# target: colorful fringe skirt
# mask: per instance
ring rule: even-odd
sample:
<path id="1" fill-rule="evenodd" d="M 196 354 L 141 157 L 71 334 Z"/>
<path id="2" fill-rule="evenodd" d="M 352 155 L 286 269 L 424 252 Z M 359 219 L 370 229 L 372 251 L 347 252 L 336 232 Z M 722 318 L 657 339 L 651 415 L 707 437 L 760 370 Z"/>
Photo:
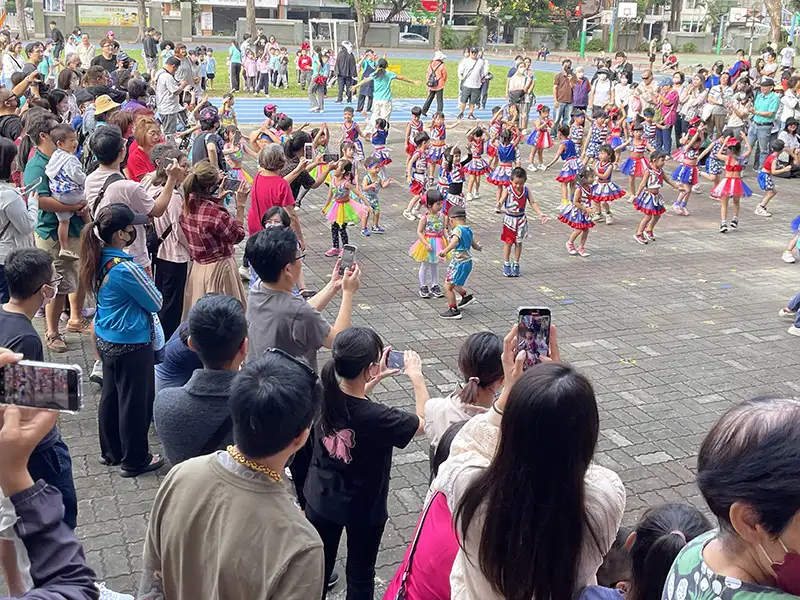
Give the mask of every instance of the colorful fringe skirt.
<path id="1" fill-rule="evenodd" d="M 425 262 L 434 263 L 447 261 L 445 257 L 439 257 L 438 254 L 445 249 L 446 245 L 441 234 L 439 235 L 426 235 L 426 240 L 431 246 L 432 250 L 428 250 L 419 239 L 409 249 L 409 254 L 416 262 Z"/>
<path id="2" fill-rule="evenodd" d="M 573 157 L 565 161 L 556 179 L 559 182 L 564 183 L 573 182 L 581 170 L 582 166 L 578 157 Z"/>
<path id="3" fill-rule="evenodd" d="M 497 140 L 493 140 L 487 145 L 486 152 L 488 156 L 493 157 L 497 156 L 498 150 L 498 144 Z"/>
<path id="4" fill-rule="evenodd" d="M 348 197 L 341 201 L 337 199 L 330 200 L 322 210 L 322 213 L 326 216 L 328 223 L 335 223 L 342 225 L 352 223 L 359 223 L 367 211 L 363 205 Z"/>
<path id="5" fill-rule="evenodd" d="M 684 184 L 695 185 L 698 183 L 698 166 L 681 164 L 672 172 L 672 177 L 675 182 Z"/>
<path id="6" fill-rule="evenodd" d="M 594 224 L 589 216 L 582 211 L 575 204 L 571 203 L 565 206 L 561 211 L 558 217 L 559 221 L 565 223 L 574 229 L 581 230 L 586 230 L 594 227 Z"/>
<path id="7" fill-rule="evenodd" d="M 718 198 L 727 197 L 750 197 L 752 194 L 752 190 L 738 177 L 725 177 L 712 191 L 713 196 Z"/>
<path id="8" fill-rule="evenodd" d="M 412 196 L 421 195 L 425 191 L 426 183 L 426 175 L 413 173 L 411 182 L 409 185 L 409 190 Z"/>
<path id="9" fill-rule="evenodd" d="M 618 136 L 614 136 L 610 138 L 610 146 L 615 150 L 620 146 L 623 144 L 623 139 Z"/>
<path id="10" fill-rule="evenodd" d="M 655 193 L 645 190 L 635 198 L 633 204 L 636 209 L 645 214 L 650 215 L 660 215 L 665 212 L 664 199 L 660 192 Z"/>

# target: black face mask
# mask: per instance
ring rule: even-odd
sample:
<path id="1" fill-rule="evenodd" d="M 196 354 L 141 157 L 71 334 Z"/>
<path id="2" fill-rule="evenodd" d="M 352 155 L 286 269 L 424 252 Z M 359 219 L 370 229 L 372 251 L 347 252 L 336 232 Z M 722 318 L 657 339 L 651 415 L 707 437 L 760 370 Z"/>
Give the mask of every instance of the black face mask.
<path id="1" fill-rule="evenodd" d="M 129 247 L 130 246 L 134 243 L 137 238 L 137 231 L 135 228 L 131 231 L 125 231 L 125 232 L 129 237 L 129 238 L 125 243 L 125 247 Z"/>

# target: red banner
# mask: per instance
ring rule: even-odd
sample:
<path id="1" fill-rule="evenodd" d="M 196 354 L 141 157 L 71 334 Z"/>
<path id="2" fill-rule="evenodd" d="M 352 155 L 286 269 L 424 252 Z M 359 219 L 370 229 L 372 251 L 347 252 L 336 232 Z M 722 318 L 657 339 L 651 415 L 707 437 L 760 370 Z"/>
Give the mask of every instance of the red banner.
<path id="1" fill-rule="evenodd" d="M 423 9 L 429 12 L 435 13 L 437 9 L 437 0 L 422 0 L 421 3 Z M 446 0 L 442 0 L 442 12 L 446 13 L 447 9 L 446 4 Z"/>

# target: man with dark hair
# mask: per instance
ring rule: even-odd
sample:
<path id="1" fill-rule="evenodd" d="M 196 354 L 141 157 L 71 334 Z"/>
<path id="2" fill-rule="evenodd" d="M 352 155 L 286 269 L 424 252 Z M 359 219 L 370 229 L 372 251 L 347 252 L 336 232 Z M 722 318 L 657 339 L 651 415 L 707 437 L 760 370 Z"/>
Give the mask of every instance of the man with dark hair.
<path id="1" fill-rule="evenodd" d="M 188 50 L 184 43 L 177 43 L 175 47 L 174 58 L 179 59 L 179 64 L 174 74 L 177 81 L 181 84 L 185 84 L 186 87 L 190 87 L 195 84 L 193 74 L 193 66 L 191 61 L 188 56 Z"/>
<path id="2" fill-rule="evenodd" d="M 197 135 L 193 144 L 191 154 L 191 164 L 194 165 L 204 160 L 208 160 L 222 171 L 224 171 L 223 153 L 224 141 L 217 132 L 219 129 L 220 119 L 218 109 L 209 104 L 199 111 L 197 121 L 200 127 L 200 131 Z"/>
<path id="3" fill-rule="evenodd" d="M 83 300 L 78 293 L 78 262 L 60 256 L 61 247 L 58 241 L 58 220 L 56 212 L 75 213 L 70 220 L 69 233 L 69 250 L 79 254 L 79 237 L 84 225 L 83 218 L 78 214 L 85 207 L 85 203 L 70 205 L 64 205 L 52 196 L 46 171 L 46 167 L 56 147 L 50 135 L 51 130 L 59 123 L 51 112 L 38 108 L 30 108 L 27 121 L 27 132 L 36 147 L 36 151 L 25 164 L 23 178 L 23 186 L 34 186 L 39 196 L 39 216 L 34 237 L 36 245 L 50 254 L 57 273 L 61 278 L 58 293 L 53 300 L 45 305 L 46 327 L 45 343 L 52 352 L 65 352 L 67 348 L 66 343 L 59 331 L 59 319 L 64 307 L 66 295 L 70 294 L 70 305 L 72 318 L 67 322 L 67 331 L 79 333 L 88 331 L 80 318 Z"/>
<path id="4" fill-rule="evenodd" d="M 187 122 L 187 117 L 185 109 L 180 103 L 180 95 L 188 85 L 186 81 L 179 82 L 174 75 L 181 64 L 181 60 L 173 56 L 166 61 L 163 69 L 159 70 L 155 77 L 156 107 L 162 121 L 163 129 L 165 134 L 173 134 L 186 128 Z"/>
<path id="5" fill-rule="evenodd" d="M 148 73 L 153 77 L 158 69 L 158 45 L 155 37 L 156 30 L 152 27 L 148 27 L 145 31 L 145 36 L 142 42 L 143 44 L 143 56 L 145 60 L 145 66 Z"/>
<path id="6" fill-rule="evenodd" d="M 232 441 L 232 425 L 228 400 L 231 383 L 245 358 L 247 349 L 247 324 L 244 308 L 238 300 L 230 296 L 215 295 L 203 298 L 192 307 L 188 315 L 188 347 L 194 351 L 203 363 L 203 368 L 196 370 L 188 382 L 181 387 L 163 389 L 156 396 L 154 406 L 154 423 L 170 464 L 176 465 L 188 459 L 226 448 Z"/>
<path id="7" fill-rule="evenodd" d="M 0 307 L 0 347 L 22 354 L 26 360 L 44 361 L 44 354 L 41 340 L 31 322 L 35 314 L 42 306 L 52 302 L 57 296 L 61 278 L 55 271 L 52 256 L 46 251 L 35 248 L 21 248 L 11 252 L 5 259 L 4 270 L 8 285 L 10 301 Z M 37 446 L 29 460 L 28 466 L 34 480 L 42 479 L 61 491 L 64 507 L 63 521 L 73 530 L 77 525 L 77 498 L 72 475 L 72 463 L 68 448 L 55 425 Z"/>
<path id="8" fill-rule="evenodd" d="M 60 60 L 60 55 L 64 48 L 65 39 L 62 32 L 58 29 L 55 21 L 50 21 L 49 25 L 51 33 L 50 38 L 53 43 L 53 56 L 56 61 Z"/>
<path id="9" fill-rule="evenodd" d="M 107 38 L 100 41 L 101 55 L 95 56 L 91 61 L 91 66 L 102 66 L 108 74 L 112 73 L 117 67 L 117 60 L 114 51 L 115 48 L 114 41 Z"/>
<path id="10" fill-rule="evenodd" d="M 42 61 L 44 57 L 44 45 L 40 42 L 31 42 L 26 46 L 25 50 L 27 57 L 27 62 L 23 65 L 22 72 L 25 77 L 34 71 L 38 70 L 38 66 Z"/>
<path id="11" fill-rule="evenodd" d="M 626 53 L 622 51 L 618 51 L 615 55 L 615 62 L 613 70 L 614 75 L 614 79 L 617 83 L 624 74 L 627 78 L 628 83 L 633 82 L 633 66 L 627 59 Z"/>
<path id="12" fill-rule="evenodd" d="M 318 534 L 298 509 L 283 483 L 283 472 L 290 457 L 305 445 L 321 402 L 321 391 L 316 374 L 304 363 L 273 349 L 243 367 L 233 379 L 229 397 L 234 443 L 228 450 L 187 460 L 171 470 L 157 492 L 145 541 L 142 577 L 138 597 L 162 597 L 177 600 L 191 600 L 213 596 L 230 599 L 273 598 L 284 600 L 305 600 L 322 598 L 324 562 L 322 544 Z"/>

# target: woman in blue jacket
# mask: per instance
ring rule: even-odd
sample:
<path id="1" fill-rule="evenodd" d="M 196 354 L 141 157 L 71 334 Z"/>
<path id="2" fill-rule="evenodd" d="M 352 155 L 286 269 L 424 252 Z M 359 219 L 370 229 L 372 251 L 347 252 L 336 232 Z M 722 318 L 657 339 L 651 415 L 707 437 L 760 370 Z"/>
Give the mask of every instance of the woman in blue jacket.
<path id="1" fill-rule="evenodd" d="M 97 299 L 97 310 L 94 322 L 97 349 L 103 362 L 103 387 L 98 412 L 101 463 L 113 466 L 120 465 L 122 477 L 132 477 L 158 469 L 165 463 L 160 456 L 150 454 L 148 446 L 148 434 L 154 398 L 154 329 L 153 314 L 161 310 L 162 295 L 145 271 L 123 249 L 132 244 L 137 236 L 135 226 L 144 224 L 148 217 L 134 212 L 125 204 L 111 204 L 98 211 L 93 222 L 83 229 L 81 240 L 81 282 L 87 290 L 93 290 Z"/>

